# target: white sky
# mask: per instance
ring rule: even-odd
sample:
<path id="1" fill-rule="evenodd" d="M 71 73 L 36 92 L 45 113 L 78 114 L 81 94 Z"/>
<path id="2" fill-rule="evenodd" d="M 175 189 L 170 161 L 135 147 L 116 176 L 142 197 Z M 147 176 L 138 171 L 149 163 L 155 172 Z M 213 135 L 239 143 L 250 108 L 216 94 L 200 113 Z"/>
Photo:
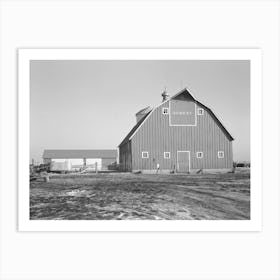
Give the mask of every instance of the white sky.
<path id="1" fill-rule="evenodd" d="M 233 146 L 234 160 L 250 160 L 250 66 L 249 61 L 205 61 L 201 60 L 185 61 L 57 61 L 32 61 L 30 67 L 30 157 L 38 162 L 42 162 L 42 154 L 44 149 L 112 149 L 116 148 L 136 122 L 135 113 L 147 106 L 155 106 L 161 102 L 161 94 L 166 85 L 168 94 L 173 95 L 185 87 L 200 101 L 213 110 L 235 139 Z"/>

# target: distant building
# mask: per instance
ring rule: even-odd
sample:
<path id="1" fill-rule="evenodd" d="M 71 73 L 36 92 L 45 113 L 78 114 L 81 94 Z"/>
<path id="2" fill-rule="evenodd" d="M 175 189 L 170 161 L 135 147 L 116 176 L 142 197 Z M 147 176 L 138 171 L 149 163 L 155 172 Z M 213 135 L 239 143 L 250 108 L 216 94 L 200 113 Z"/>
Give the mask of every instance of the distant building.
<path id="1" fill-rule="evenodd" d="M 43 154 L 43 162 L 46 164 L 51 163 L 51 171 L 67 170 L 67 171 L 71 170 L 75 170 L 83 168 L 90 168 L 95 169 L 96 165 L 98 170 L 107 170 L 109 165 L 117 161 L 118 154 L 117 150 L 45 150 Z"/>
<path id="2" fill-rule="evenodd" d="M 162 95 L 163 99 L 162 103 L 152 109 L 148 107 L 140 111 L 136 114 L 137 122 L 119 146 L 119 156 L 120 166 L 123 171 L 164 172 L 172 172 L 185 173 L 211 170 L 224 171 L 231 170 L 233 166 L 232 145 L 233 138 L 211 109 L 194 98 L 186 88 L 170 98 L 165 91 Z"/>

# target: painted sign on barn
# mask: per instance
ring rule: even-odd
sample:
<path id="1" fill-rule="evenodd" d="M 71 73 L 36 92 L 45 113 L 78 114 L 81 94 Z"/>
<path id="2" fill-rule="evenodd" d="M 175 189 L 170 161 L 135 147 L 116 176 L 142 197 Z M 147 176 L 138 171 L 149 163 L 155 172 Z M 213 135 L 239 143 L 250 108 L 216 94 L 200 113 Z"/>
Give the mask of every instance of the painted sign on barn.
<path id="1" fill-rule="evenodd" d="M 190 102 L 181 100 L 171 100 L 170 105 L 170 125 L 174 126 L 178 125 L 179 126 L 195 126 L 196 124 L 196 106 L 194 102 Z"/>

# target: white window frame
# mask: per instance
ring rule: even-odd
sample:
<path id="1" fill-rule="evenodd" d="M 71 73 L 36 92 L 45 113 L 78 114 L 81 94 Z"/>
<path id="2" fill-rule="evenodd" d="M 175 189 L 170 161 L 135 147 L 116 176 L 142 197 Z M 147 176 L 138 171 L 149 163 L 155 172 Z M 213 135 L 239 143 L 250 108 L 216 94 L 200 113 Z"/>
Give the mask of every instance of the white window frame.
<path id="1" fill-rule="evenodd" d="M 196 158 L 200 159 L 204 157 L 204 156 L 203 152 L 199 151 L 200 152 L 196 152 Z M 201 154 L 201 156 L 198 155 Z"/>
<path id="2" fill-rule="evenodd" d="M 224 151 L 218 151 L 218 158 L 224 158 Z M 221 154 L 223 155 L 220 155 Z"/>
<path id="3" fill-rule="evenodd" d="M 204 109 L 202 108 L 198 108 L 197 111 L 197 115 L 204 115 Z"/>
<path id="4" fill-rule="evenodd" d="M 167 107 L 163 107 L 162 110 L 162 114 L 165 115 L 169 115 L 169 108 Z M 165 112 L 166 109 L 167 112 Z"/>
<path id="5" fill-rule="evenodd" d="M 169 152 L 164 152 L 164 159 L 170 159 L 171 157 L 171 153 Z M 166 157 L 167 153 L 169 155 L 170 156 Z"/>
<path id="6" fill-rule="evenodd" d="M 145 151 L 142 151 L 142 159 L 146 159 L 149 158 L 149 152 Z M 148 156 L 144 156 L 144 153 L 148 154 L 146 155 Z"/>

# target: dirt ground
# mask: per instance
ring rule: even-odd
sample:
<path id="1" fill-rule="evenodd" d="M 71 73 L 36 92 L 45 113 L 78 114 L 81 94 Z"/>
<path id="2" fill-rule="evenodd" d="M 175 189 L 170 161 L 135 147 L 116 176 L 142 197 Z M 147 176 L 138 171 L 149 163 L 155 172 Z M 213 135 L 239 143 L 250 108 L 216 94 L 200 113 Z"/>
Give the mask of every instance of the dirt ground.
<path id="1" fill-rule="evenodd" d="M 152 220 L 157 219 L 180 220 L 196 219 L 203 220 L 239 220 L 250 219 L 250 170 L 239 171 L 234 174 L 213 174 L 191 175 L 150 175 L 123 173 L 80 175 L 56 175 L 50 178 L 50 182 L 36 181 L 30 183 L 30 220 L 56 220 L 60 219 L 73 220 L 110 220 L 121 219 L 132 220 L 141 219 Z"/>

